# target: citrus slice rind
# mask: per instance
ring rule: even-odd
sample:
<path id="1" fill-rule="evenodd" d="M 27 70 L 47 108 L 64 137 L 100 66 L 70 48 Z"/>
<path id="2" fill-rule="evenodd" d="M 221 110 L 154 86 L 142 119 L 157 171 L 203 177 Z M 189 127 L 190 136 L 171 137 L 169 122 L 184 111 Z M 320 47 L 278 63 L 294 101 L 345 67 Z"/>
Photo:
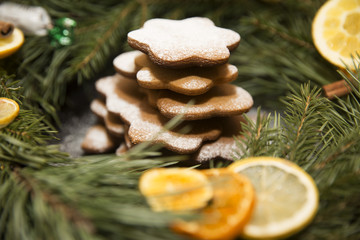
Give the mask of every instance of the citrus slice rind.
<path id="1" fill-rule="evenodd" d="M 349 67 L 351 69 L 355 68 L 354 64 L 358 65 L 360 60 L 357 60 L 356 55 L 360 53 L 360 1 L 354 0 L 331 0 L 323 4 L 316 14 L 312 24 L 312 34 L 314 45 L 322 56 L 331 63 L 341 68 Z"/>
<path id="2" fill-rule="evenodd" d="M 213 192 L 207 178 L 198 170 L 186 168 L 154 168 L 143 173 L 139 181 L 139 190 L 146 198 L 149 204 L 154 211 L 189 211 L 201 208 L 205 206 L 209 202 L 213 195 Z"/>
<path id="3" fill-rule="evenodd" d="M 239 235 L 245 225 L 249 220 L 253 211 L 255 202 L 255 192 L 250 181 L 246 177 L 223 168 L 216 169 L 202 170 L 202 171 L 208 178 L 213 189 L 213 197 L 210 203 L 204 208 L 200 210 L 199 214 L 200 216 L 196 220 L 190 221 L 179 220 L 174 222 L 172 229 L 176 232 L 192 236 L 198 239 L 217 240 L 231 239 Z"/>
<path id="4" fill-rule="evenodd" d="M 17 102 L 11 99 L 5 98 L 0 98 L 0 129 L 5 127 L 9 124 L 18 116 L 19 110 L 19 106 Z"/>
<path id="5" fill-rule="evenodd" d="M 14 53 L 21 47 L 24 42 L 24 36 L 21 30 L 17 28 L 14 28 L 14 30 L 12 34 L 8 38 L 0 39 L 0 59 L 7 57 Z"/>
<path id="6" fill-rule="evenodd" d="M 252 218 L 244 228 L 243 234 L 246 238 L 255 239 L 276 239 L 285 237 L 293 234 L 299 231 L 311 222 L 317 211 L 319 199 L 318 191 L 315 183 L 311 176 L 294 163 L 279 158 L 265 157 L 256 157 L 238 161 L 230 165 L 228 169 L 246 176 L 250 179 L 256 191 L 257 201 Z"/>

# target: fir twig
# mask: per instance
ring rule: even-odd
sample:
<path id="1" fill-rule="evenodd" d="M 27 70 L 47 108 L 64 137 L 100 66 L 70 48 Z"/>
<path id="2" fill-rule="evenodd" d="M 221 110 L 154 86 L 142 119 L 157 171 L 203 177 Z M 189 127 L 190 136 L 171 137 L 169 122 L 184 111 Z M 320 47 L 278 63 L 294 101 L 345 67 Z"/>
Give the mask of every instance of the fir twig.
<path id="1" fill-rule="evenodd" d="M 174 216 L 152 212 L 146 205 L 145 199 L 141 195 L 137 189 L 138 178 L 141 172 L 149 168 L 165 166 L 169 164 L 157 159 L 148 160 L 134 159 L 137 153 L 133 153 L 132 160 L 128 161 L 112 155 L 93 158 L 84 158 L 73 161 L 71 164 L 48 167 L 40 171 L 35 171 L 27 169 L 12 171 L 5 169 L 2 174 L 6 181 L 0 185 L 0 193 L 4 193 L 7 199 L 12 199 L 12 194 L 16 194 L 23 196 L 31 196 L 28 200 L 21 198 L 23 202 L 19 209 L 21 214 L 15 220 L 10 213 L 5 213 L 1 216 L 4 220 L 0 226 L 3 236 L 7 236 L 13 239 L 22 239 L 19 235 L 26 232 L 37 237 L 43 236 L 53 239 L 142 239 L 145 235 L 149 239 L 165 238 L 182 239 L 169 231 L 168 225 Z M 36 211 L 36 226 L 30 227 L 28 220 L 33 212 L 22 211 L 27 208 Z M 12 226 L 16 221 L 25 223 L 19 232 L 13 232 L 12 228 L 4 228 L 4 226 Z M 23 187 L 15 191 L 7 191 L 7 185 L 11 183 Z M 11 203 L 0 201 L 1 207 L 15 208 Z M 38 207 L 51 212 L 50 216 L 44 216 Z M 46 228 L 39 223 L 47 219 Z M 51 218 L 56 214 L 58 218 Z M 63 234 L 62 230 L 67 231 Z M 8 174 L 7 178 L 4 174 Z"/>
<path id="2" fill-rule="evenodd" d="M 73 69 L 71 69 L 71 72 L 78 73 L 78 77 L 80 81 L 84 78 L 88 79 L 93 76 L 97 72 L 105 66 L 104 56 L 109 56 L 114 50 L 118 51 L 119 47 L 118 42 L 125 39 L 121 38 L 125 35 L 125 28 L 121 25 L 125 20 L 134 10 L 137 6 L 136 2 L 132 2 L 119 9 L 115 8 L 115 10 L 109 13 L 106 17 L 106 21 L 101 21 L 104 23 L 98 26 L 95 31 L 91 32 L 95 35 L 96 40 L 93 45 L 90 46 L 90 50 L 86 45 L 81 47 L 81 52 L 77 51 L 78 54 L 76 54 L 72 65 L 74 65 Z M 86 56 L 83 56 L 82 52 L 86 52 Z M 79 38 L 82 35 L 78 35 Z"/>
<path id="3" fill-rule="evenodd" d="M 267 116 L 261 113 L 261 109 L 258 108 L 256 121 L 254 122 L 249 118 L 245 114 L 246 123 L 242 124 L 242 132 L 240 136 L 236 137 L 238 149 L 240 150 L 235 153 L 235 158 L 237 159 L 254 156 L 260 156 L 265 155 L 278 156 L 280 155 L 281 147 L 277 144 L 281 144 L 280 137 L 281 137 L 280 132 L 281 127 L 279 115 L 275 115 L 274 120 L 269 113 Z"/>
<path id="4" fill-rule="evenodd" d="M 315 158 L 321 149 L 323 141 L 324 135 L 327 136 L 327 133 L 322 131 L 323 129 L 323 122 L 318 120 L 323 118 L 320 113 L 326 113 L 330 111 L 330 105 L 327 99 L 321 96 L 320 89 L 316 89 L 310 90 L 310 85 L 305 85 L 298 90 L 292 89 L 292 93 L 286 100 L 285 104 L 287 107 L 284 113 L 284 123 L 286 130 L 286 139 L 285 139 L 287 147 L 285 157 L 292 161 L 302 164 L 302 163 L 307 162 L 312 158 Z"/>
<path id="5" fill-rule="evenodd" d="M 22 93 L 23 88 L 18 87 L 19 82 L 8 76 L 4 72 L 0 72 L 0 97 L 9 97 L 19 102 L 20 110 L 18 117 L 11 123 L 7 127 L 0 129 L 0 159 L 4 162 L 15 164 L 19 164 L 36 168 L 39 168 L 50 161 L 55 162 L 62 162 L 67 160 L 67 154 L 59 152 L 56 146 L 46 145 L 50 139 L 54 139 L 55 129 L 45 121 L 43 117 L 31 110 L 21 103 Z"/>

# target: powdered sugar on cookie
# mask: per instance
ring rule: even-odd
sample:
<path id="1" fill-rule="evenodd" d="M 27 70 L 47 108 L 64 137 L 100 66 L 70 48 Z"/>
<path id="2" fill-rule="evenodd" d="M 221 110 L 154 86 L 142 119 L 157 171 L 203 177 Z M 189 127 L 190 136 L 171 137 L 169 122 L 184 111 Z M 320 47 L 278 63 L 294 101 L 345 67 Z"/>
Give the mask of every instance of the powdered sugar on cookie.
<path id="1" fill-rule="evenodd" d="M 240 115 L 231 117 L 218 119 L 223 123 L 223 128 L 222 135 L 216 140 L 211 142 L 205 143 L 202 146 L 194 156 L 194 159 L 199 162 L 208 161 L 212 159 L 219 159 L 231 161 L 234 160 L 236 150 L 240 150 L 239 149 L 238 145 L 242 143 L 236 140 L 235 136 L 242 137 L 240 134 L 242 130 L 242 123 L 246 123 L 244 117 Z"/>
<path id="2" fill-rule="evenodd" d="M 117 141 L 109 135 L 106 129 L 103 125 L 94 125 L 88 130 L 84 139 L 81 145 L 82 149 L 87 153 L 104 153 L 110 151 L 115 148 L 116 144 L 117 146 Z"/>
<path id="3" fill-rule="evenodd" d="M 160 65 L 171 67 L 210 66 L 226 63 L 230 55 L 230 51 L 236 48 L 240 41 L 240 35 L 232 30 L 216 27 L 210 19 L 198 17 L 195 17 L 182 20 L 154 19 L 148 20 L 142 28 L 128 33 L 128 42 L 130 46 L 136 49 L 148 54 L 152 61 Z"/>
<path id="4" fill-rule="evenodd" d="M 238 71 L 236 66 L 229 64 L 218 65 L 210 68 L 195 67 L 183 69 L 170 69 L 161 67 L 151 62 L 147 56 L 144 54 L 141 56 L 136 58 L 135 63 L 141 68 L 137 73 L 137 80 L 140 86 L 149 89 L 168 89 L 172 91 L 186 95 L 191 95 L 191 96 L 203 94 L 209 90 L 215 85 L 234 81 L 238 75 Z"/>
<path id="5" fill-rule="evenodd" d="M 216 117 L 221 117 L 238 115 L 248 111 L 253 105 L 253 100 L 250 94 L 242 88 L 229 84 L 221 84 L 214 87 L 206 93 L 198 96 L 187 96 L 164 90 L 151 91 L 151 90 L 146 91 L 148 97 L 149 103 L 158 108 L 161 114 L 169 118 L 175 117 L 176 115 L 183 114 L 183 118 L 186 120 L 195 120 Z M 193 104 L 188 105 L 189 101 L 193 101 Z"/>
<path id="6" fill-rule="evenodd" d="M 129 51 L 131 52 L 126 52 L 119 55 L 113 60 L 113 65 L 116 71 L 121 74 L 128 77 L 132 78 L 136 78 L 136 74 L 139 69 L 139 68 L 135 63 L 135 59 L 139 56 L 144 55 L 142 52 L 138 51 Z"/>

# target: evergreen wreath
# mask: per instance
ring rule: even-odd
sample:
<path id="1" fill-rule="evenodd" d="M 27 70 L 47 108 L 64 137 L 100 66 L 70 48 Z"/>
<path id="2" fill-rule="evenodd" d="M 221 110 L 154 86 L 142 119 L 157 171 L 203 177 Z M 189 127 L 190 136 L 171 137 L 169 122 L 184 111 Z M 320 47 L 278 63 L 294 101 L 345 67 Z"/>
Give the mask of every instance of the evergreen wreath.
<path id="1" fill-rule="evenodd" d="M 126 33 L 140 27 L 145 20 L 156 17 L 178 19 L 194 16 L 206 16 L 213 20 L 217 25 L 231 29 L 241 34 L 242 42 L 229 61 L 239 68 L 239 78 L 235 83 L 249 91 L 257 102 L 271 112 L 278 111 L 264 116 L 259 107 L 256 122 L 248 118 L 249 124 L 244 126 L 246 134 L 239 140 L 238 158 L 267 155 L 286 158 L 298 164 L 313 176 L 319 188 L 321 199 L 319 211 L 311 225 L 290 239 L 360 239 L 360 233 L 360 75 L 360 69 L 338 71 L 318 54 L 311 40 L 311 22 L 316 11 L 324 1 L 272 1 L 268 0 L 246 1 L 195 0 L 178 2 L 169 0 L 120 1 L 116 0 L 88 1 L 58 0 L 14 0 L 25 5 L 40 5 L 48 11 L 52 18 L 67 16 L 77 20 L 74 45 L 61 48 L 51 46 L 48 37 L 27 37 L 21 50 L 10 57 L 0 60 L 0 96 L 16 100 L 20 105 L 20 115 L 7 127 L 0 130 L 0 239 L 184 239 L 169 230 L 168 225 L 174 215 L 152 212 L 137 189 L 138 178 L 144 170 L 155 167 L 176 165 L 182 157 L 163 157 L 157 146 L 142 143 L 123 156 L 101 155 L 71 157 L 56 145 L 57 130 L 61 129 L 60 120 L 61 111 L 66 111 L 71 87 L 79 91 L 82 87 L 93 83 L 96 78 L 104 74 L 116 55 L 129 49 L 126 43 Z M 323 96 L 321 87 L 342 78 L 348 83 L 352 91 L 349 95 L 331 101 Z"/>

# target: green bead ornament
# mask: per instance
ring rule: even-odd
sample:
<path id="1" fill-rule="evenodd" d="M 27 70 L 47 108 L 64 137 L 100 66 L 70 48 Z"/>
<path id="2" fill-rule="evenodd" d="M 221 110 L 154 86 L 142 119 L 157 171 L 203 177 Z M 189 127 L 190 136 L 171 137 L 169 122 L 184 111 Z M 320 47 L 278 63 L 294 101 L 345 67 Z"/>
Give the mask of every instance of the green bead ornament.
<path id="1" fill-rule="evenodd" d="M 72 44 L 74 41 L 74 28 L 75 28 L 77 24 L 75 20 L 68 18 L 61 18 L 57 20 L 56 20 L 53 28 L 49 30 L 49 34 L 50 40 L 51 45 L 55 47 L 60 48 L 64 46 L 68 46 Z"/>

